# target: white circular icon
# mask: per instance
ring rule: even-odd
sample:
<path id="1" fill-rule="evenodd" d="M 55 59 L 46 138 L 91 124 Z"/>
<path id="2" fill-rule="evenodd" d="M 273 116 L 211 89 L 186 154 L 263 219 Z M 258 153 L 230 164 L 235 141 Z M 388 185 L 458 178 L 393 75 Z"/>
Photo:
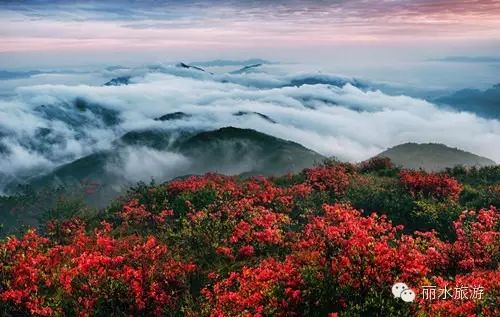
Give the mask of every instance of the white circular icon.
<path id="1" fill-rule="evenodd" d="M 399 298 L 401 297 L 401 293 L 405 290 L 409 289 L 409 287 L 404 283 L 397 282 L 399 283 L 395 283 L 392 287 L 392 292 L 395 298 Z"/>
<path id="2" fill-rule="evenodd" d="M 401 299 L 405 302 L 412 302 L 415 298 L 416 296 L 414 291 L 410 289 L 405 289 L 400 295 Z"/>

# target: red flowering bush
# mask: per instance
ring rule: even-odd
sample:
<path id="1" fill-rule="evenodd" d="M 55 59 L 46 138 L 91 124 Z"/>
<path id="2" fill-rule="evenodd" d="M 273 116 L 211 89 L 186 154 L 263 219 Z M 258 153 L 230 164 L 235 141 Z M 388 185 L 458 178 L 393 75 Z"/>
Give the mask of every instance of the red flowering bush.
<path id="1" fill-rule="evenodd" d="M 238 272 L 231 272 L 228 277 L 215 283 L 213 287 L 213 292 L 205 288 L 203 292 L 208 301 L 207 305 L 208 311 L 210 316 L 289 316 L 296 315 L 296 309 L 302 300 L 301 292 L 300 288 L 302 283 L 299 268 L 291 261 L 279 262 L 272 258 L 263 260 L 260 264 L 255 267 L 244 267 Z"/>
<path id="2" fill-rule="evenodd" d="M 498 268 L 500 261 L 500 213 L 494 206 L 488 210 L 484 209 L 476 213 L 475 211 L 466 211 L 461 214 L 458 221 L 454 222 L 454 226 L 457 236 L 456 241 L 452 244 L 453 252 L 453 258 L 458 261 L 458 267 L 463 270 L 492 269 Z"/>
<path id="3" fill-rule="evenodd" d="M 367 172 L 375 171 L 386 170 L 393 168 L 394 168 L 394 165 L 389 158 L 381 156 L 378 156 L 374 157 L 369 159 L 369 160 L 361 162 L 360 167 L 361 170 Z"/>
<path id="4" fill-rule="evenodd" d="M 135 199 L 128 202 L 124 205 L 122 210 L 119 214 L 122 224 L 126 226 L 130 225 L 151 227 L 156 226 L 160 226 L 165 223 L 166 219 L 173 216 L 174 212 L 170 209 L 164 209 L 157 213 L 147 210 L 145 206 L 141 204 Z"/>
<path id="5" fill-rule="evenodd" d="M 457 201 L 462 190 L 462 185 L 456 180 L 448 175 L 404 170 L 400 174 L 400 180 L 404 187 L 415 197 L 421 196 L 439 199 Z"/>
<path id="6" fill-rule="evenodd" d="M 216 191 L 219 195 L 223 193 L 237 194 L 239 188 L 235 178 L 221 175 L 217 174 L 210 174 L 210 173 L 203 176 L 191 176 L 184 179 L 173 180 L 166 185 L 168 192 L 172 194 L 183 192 L 189 192 L 193 193 L 205 188 L 210 188 Z"/>
<path id="7" fill-rule="evenodd" d="M 494 205 L 475 211 L 466 211 L 462 204 L 465 194 L 457 201 L 462 185 L 452 178 L 443 174 L 404 171 L 397 177 L 391 173 L 381 175 L 342 164 L 329 164 L 280 178 L 259 177 L 242 179 L 211 174 L 180 179 L 161 185 L 140 185 L 123 199 L 94 217 L 49 220 L 42 235 L 31 229 L 19 238 L 12 236 L 0 241 L 0 314 L 8 316 L 148 316 L 180 315 L 199 316 L 395 316 L 407 315 L 426 316 L 497 316 L 500 297 L 500 233 L 500 213 Z M 429 285 L 482 287 L 481 298 L 471 296 L 457 300 L 425 300 L 420 289 Z M 406 303 L 391 294 L 391 285 L 398 281 L 406 282 L 418 296 L 414 303 Z M 425 227 L 417 221 L 419 213 L 425 213 Z M 412 224 L 410 230 L 400 224 Z M 487 185 L 494 190 L 498 185 Z M 426 228 L 437 228 L 439 233 Z"/>
<path id="8" fill-rule="evenodd" d="M 309 169 L 305 170 L 307 184 L 313 188 L 320 191 L 329 191 L 335 194 L 343 194 L 349 184 L 350 177 L 349 176 L 349 172 L 345 166 L 338 164 L 340 165 L 327 166 L 323 166 Z"/>
<path id="9" fill-rule="evenodd" d="M 195 269 L 194 265 L 176 260 L 166 246 L 153 237 L 145 239 L 135 236 L 129 236 L 116 239 L 109 235 L 110 226 L 104 223 L 104 228 L 89 235 L 81 231 L 67 244 L 54 244 L 30 230 L 22 239 L 10 238 L 0 246 L 1 254 L 0 270 L 3 290 L 0 294 L 0 300 L 11 304 L 19 310 L 34 315 L 48 316 L 57 315 L 73 315 L 90 316 L 96 314 L 106 314 L 113 315 L 128 312 L 135 314 L 163 315 L 167 311 L 177 310 L 187 290 L 187 276 Z"/>
<path id="10" fill-rule="evenodd" d="M 368 217 L 362 217 L 359 212 L 349 207 L 338 205 L 325 205 L 323 208 L 326 215 L 313 218 L 303 231 L 299 241 L 293 247 L 303 260 L 314 259 L 320 263 L 328 262 L 332 275 L 339 283 L 350 286 L 356 289 L 367 289 L 372 286 L 386 285 L 396 279 L 417 281 L 429 272 L 429 264 L 426 257 L 418 248 L 413 238 L 409 236 L 396 237 L 401 230 L 400 226 L 394 227 L 384 216 L 380 217 L 374 214 Z M 399 262 L 406 263 L 403 267 Z"/>
<path id="11" fill-rule="evenodd" d="M 469 246 L 464 246 L 460 238 L 453 244 L 441 241 L 432 232 L 418 233 L 414 236 L 401 235 L 399 226 L 394 226 L 383 217 L 375 215 L 364 217 L 357 211 L 347 206 L 337 205 L 324 205 L 324 216 L 314 216 L 304 229 L 291 240 L 291 252 L 282 262 L 270 257 L 253 267 L 244 267 L 239 271 L 230 273 L 226 278 L 217 277 L 217 281 L 203 292 L 207 301 L 206 308 L 211 316 L 255 315 L 259 316 L 274 315 L 288 316 L 310 314 L 319 315 L 334 311 L 341 315 L 369 315 L 379 311 L 389 316 L 427 314 L 434 315 L 469 316 L 474 312 L 480 311 L 484 316 L 495 316 L 494 304 L 500 294 L 498 264 L 469 273 L 470 267 L 455 268 L 457 256 L 462 260 L 473 259 Z M 480 286 L 489 293 L 480 300 L 469 298 L 456 302 L 444 301 L 425 301 L 419 298 L 414 305 L 402 305 L 402 301 L 392 300 L 391 287 L 395 281 L 406 281 L 420 296 L 420 288 L 432 282 L 435 286 L 454 285 Z M 480 216 L 471 223 L 476 235 L 487 236 L 486 241 L 498 241 L 498 212 L 494 209 L 480 212 Z M 491 244 L 484 247 L 490 254 L 498 254 L 498 249 L 490 249 L 495 246 Z M 456 276 L 445 275 L 441 277 L 435 274 L 457 271 Z M 383 294 L 382 301 L 378 294 Z"/>

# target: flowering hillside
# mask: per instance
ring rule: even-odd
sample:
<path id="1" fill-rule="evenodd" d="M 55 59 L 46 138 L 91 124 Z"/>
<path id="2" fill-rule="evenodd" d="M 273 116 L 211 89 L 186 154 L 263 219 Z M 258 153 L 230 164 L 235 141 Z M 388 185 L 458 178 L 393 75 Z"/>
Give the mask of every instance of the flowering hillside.
<path id="1" fill-rule="evenodd" d="M 51 220 L 40 230 L 31 229 L 17 237 L 11 236 L 0 242 L 0 315 L 5 316 L 435 316 L 498 316 L 500 295 L 500 210 L 500 191 L 495 177 L 477 179 L 478 171 L 454 170 L 449 175 L 400 170 L 393 167 L 389 161 L 379 158 L 356 166 L 332 162 L 306 170 L 301 173 L 277 178 L 258 177 L 247 179 L 210 174 L 179 179 L 160 185 L 139 185 L 98 215 Z M 404 283 L 417 295 L 413 301 L 405 301 L 394 296 L 391 288 L 396 281 Z M 429 295 L 429 290 L 436 291 L 435 297 Z M 489 174 L 499 173 L 490 167 Z"/>

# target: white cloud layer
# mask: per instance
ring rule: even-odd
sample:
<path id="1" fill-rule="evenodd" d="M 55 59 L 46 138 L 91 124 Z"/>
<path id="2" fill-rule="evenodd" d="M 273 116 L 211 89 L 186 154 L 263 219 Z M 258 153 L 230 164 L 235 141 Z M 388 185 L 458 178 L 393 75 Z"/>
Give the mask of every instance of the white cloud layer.
<path id="1" fill-rule="evenodd" d="M 61 85 L 45 84 L 18 88 L 14 97 L 0 101 L 0 176 L 7 180 L 43 172 L 88 154 L 111 147 L 112 142 L 128 131 L 144 129 L 189 130 L 208 130 L 228 126 L 250 128 L 281 138 L 295 141 L 326 156 L 335 156 L 343 160 L 356 161 L 364 160 L 392 146 L 406 142 L 436 142 L 463 149 L 500 162 L 500 121 L 480 118 L 473 114 L 442 109 L 426 101 L 405 96 L 390 96 L 382 92 L 358 88 L 348 83 L 349 79 L 322 74 L 294 74 L 275 72 L 258 72 L 239 74 L 211 74 L 189 69 L 161 66 L 153 73 L 151 69 L 133 70 L 130 85 L 123 86 Z M 184 158 L 174 153 L 160 152 L 142 148 L 142 157 L 137 156 L 138 151 L 129 151 L 123 155 L 125 171 L 133 179 L 145 174 L 170 176 L 169 168 L 184 166 Z M 172 112 L 182 112 L 192 115 L 183 119 L 168 121 L 158 121 L 153 119 Z M 271 122 L 257 115 L 234 116 L 239 111 L 263 114 L 276 122 Z M 312 83 L 295 86 L 298 81 Z M 1 189 L 5 182 L 0 182 Z"/>

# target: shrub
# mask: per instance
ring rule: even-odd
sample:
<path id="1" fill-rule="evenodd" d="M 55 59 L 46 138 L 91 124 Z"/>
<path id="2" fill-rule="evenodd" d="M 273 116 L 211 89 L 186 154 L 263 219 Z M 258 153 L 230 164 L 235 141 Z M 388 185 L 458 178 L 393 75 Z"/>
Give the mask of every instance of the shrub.
<path id="1" fill-rule="evenodd" d="M 360 163 L 359 168 L 361 172 L 377 172 L 386 170 L 390 170 L 394 168 L 394 166 L 392 162 L 389 158 L 380 156 L 376 156 Z"/>
<path id="2" fill-rule="evenodd" d="M 455 179 L 445 174 L 440 174 L 412 171 L 405 170 L 400 173 L 400 180 L 403 185 L 411 194 L 414 197 L 433 198 L 439 200 L 446 200 L 457 201 L 462 190 L 462 185 Z"/>
<path id="3" fill-rule="evenodd" d="M 0 299 L 9 307 L 13 307 L 30 315 L 50 316 L 57 315 L 110 315 L 141 314 L 161 316 L 165 313 L 180 309 L 188 289 L 187 278 L 194 269 L 194 265 L 176 260 L 166 246 L 153 237 L 143 238 L 136 236 L 128 236 L 117 239 L 109 236 L 110 224 L 103 224 L 104 228 L 88 235 L 82 231 L 75 233 L 67 244 L 54 244 L 48 239 L 40 236 L 34 231 L 29 231 L 22 239 L 9 238 L 0 247 L 1 253 L 0 264 L 1 284 L 5 290 L 0 293 Z"/>
<path id="4" fill-rule="evenodd" d="M 306 178 L 306 183 L 316 190 L 321 191 L 327 191 L 335 195 L 340 195 L 344 193 L 347 188 L 349 184 L 350 176 L 348 172 L 347 168 L 342 165 L 335 165 L 331 166 L 326 166 L 313 168 L 305 170 Z"/>

